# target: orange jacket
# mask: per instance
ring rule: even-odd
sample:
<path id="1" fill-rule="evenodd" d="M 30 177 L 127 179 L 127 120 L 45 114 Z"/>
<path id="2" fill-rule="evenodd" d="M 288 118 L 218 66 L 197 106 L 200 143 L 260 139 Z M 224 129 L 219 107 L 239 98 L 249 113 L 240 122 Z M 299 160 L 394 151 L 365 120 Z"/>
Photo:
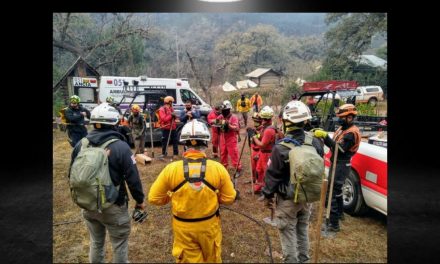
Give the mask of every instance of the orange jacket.
<path id="1" fill-rule="evenodd" d="M 263 101 L 261 95 L 257 95 L 259 96 L 256 98 L 256 94 L 254 94 L 250 99 L 251 106 L 253 106 L 256 100 L 256 105 L 257 103 L 259 110 L 260 108 L 263 103 Z"/>

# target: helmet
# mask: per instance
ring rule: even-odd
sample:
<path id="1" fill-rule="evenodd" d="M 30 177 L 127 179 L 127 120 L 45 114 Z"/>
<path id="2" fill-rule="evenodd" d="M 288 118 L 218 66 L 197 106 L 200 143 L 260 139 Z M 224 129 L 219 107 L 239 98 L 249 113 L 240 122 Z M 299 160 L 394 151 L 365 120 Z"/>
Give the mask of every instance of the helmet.
<path id="1" fill-rule="evenodd" d="M 263 119 L 270 119 L 274 116 L 274 112 L 272 108 L 268 106 L 264 106 L 260 111 L 259 113 L 259 117 Z"/>
<path id="2" fill-rule="evenodd" d="M 174 98 L 171 96 L 166 96 L 164 99 L 164 103 L 174 102 Z"/>
<path id="3" fill-rule="evenodd" d="M 139 113 L 141 110 L 140 106 L 136 104 L 135 104 L 131 107 L 131 111 L 137 113 Z"/>
<path id="4" fill-rule="evenodd" d="M 351 114 L 356 116 L 357 115 L 357 111 L 356 107 L 352 104 L 345 104 L 341 106 L 340 106 L 337 111 L 336 116 L 339 117 L 343 117 L 347 116 Z"/>
<path id="5" fill-rule="evenodd" d="M 199 121 L 195 119 L 192 120 L 184 125 L 181 131 L 180 140 L 178 141 L 182 142 L 191 141 L 191 145 L 196 145 L 201 141 L 205 143 L 206 144 L 210 141 L 211 137 L 208 129 L 205 123 Z"/>
<path id="6" fill-rule="evenodd" d="M 74 95 L 70 97 L 70 101 L 71 103 L 75 103 L 79 104 L 81 100 L 80 101 L 80 97 L 76 95 Z"/>
<path id="7" fill-rule="evenodd" d="M 252 119 L 257 122 L 260 122 L 261 120 L 261 116 L 260 118 L 259 113 L 255 112 L 254 112 L 252 116 Z"/>
<path id="8" fill-rule="evenodd" d="M 223 103 L 222 109 L 232 109 L 232 105 L 230 101 L 229 100 L 225 100 Z"/>
<path id="9" fill-rule="evenodd" d="M 102 103 L 94 108 L 91 113 L 90 124 L 98 123 L 100 124 L 115 125 L 118 123 L 119 119 L 119 113 L 115 108 L 111 106 L 107 103 Z"/>
<path id="10" fill-rule="evenodd" d="M 282 119 L 293 123 L 299 123 L 303 121 L 312 119 L 311 113 L 309 107 L 304 104 L 303 102 L 299 101 L 291 101 L 283 108 L 283 112 Z"/>
<path id="11" fill-rule="evenodd" d="M 110 96 L 106 98 L 106 102 L 111 104 L 112 103 L 114 102 L 114 98 L 111 96 Z"/>

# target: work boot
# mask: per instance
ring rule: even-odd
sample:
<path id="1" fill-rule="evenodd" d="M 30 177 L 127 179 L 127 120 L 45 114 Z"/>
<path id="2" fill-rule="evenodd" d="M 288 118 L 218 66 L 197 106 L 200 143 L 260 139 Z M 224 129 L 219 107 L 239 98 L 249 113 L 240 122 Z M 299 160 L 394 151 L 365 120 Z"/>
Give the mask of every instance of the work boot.
<path id="1" fill-rule="evenodd" d="M 340 221 L 344 221 L 345 219 L 345 215 L 343 212 L 340 217 Z"/>
<path id="2" fill-rule="evenodd" d="M 265 197 L 266 196 L 262 195 L 256 200 L 260 202 L 263 201 L 264 201 Z"/>
<path id="3" fill-rule="evenodd" d="M 328 230 L 326 231 L 338 232 L 340 231 L 340 227 L 339 226 L 335 227 L 334 225 L 323 223 L 321 227 L 321 231 L 325 231 Z"/>

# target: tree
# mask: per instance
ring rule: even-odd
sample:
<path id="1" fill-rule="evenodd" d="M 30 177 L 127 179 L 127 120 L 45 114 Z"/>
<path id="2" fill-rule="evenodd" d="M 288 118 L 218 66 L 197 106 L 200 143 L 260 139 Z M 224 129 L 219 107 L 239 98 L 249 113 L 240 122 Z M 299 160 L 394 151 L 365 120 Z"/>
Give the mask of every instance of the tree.
<path id="1" fill-rule="evenodd" d="M 93 65 L 97 69 L 103 67 L 105 72 L 116 74 L 119 70 L 119 65 L 123 64 L 126 72 L 135 69 L 136 60 L 133 56 L 133 51 L 142 53 L 142 49 L 140 44 L 142 40 L 148 39 L 150 30 L 149 21 L 134 14 L 119 14 L 115 13 L 109 14 L 84 14 L 62 13 L 54 13 L 53 18 L 53 44 L 54 50 L 56 49 L 73 54 L 75 58 L 81 56 Z"/>
<path id="2" fill-rule="evenodd" d="M 357 59 L 363 52 L 370 48 L 374 36 L 381 35 L 386 39 L 387 21 L 387 13 L 368 13 L 342 14 L 338 13 L 336 14 L 327 14 L 326 21 L 331 27 L 325 35 L 326 45 L 327 43 L 326 56 L 319 72 L 309 77 L 310 80 L 315 81 L 332 79 L 337 80 L 356 80 L 361 85 L 367 85 L 374 84 L 381 85 L 386 93 L 386 87 L 387 75 L 385 70 L 380 69 L 358 64 Z M 386 47 L 381 52 L 386 55 Z"/>

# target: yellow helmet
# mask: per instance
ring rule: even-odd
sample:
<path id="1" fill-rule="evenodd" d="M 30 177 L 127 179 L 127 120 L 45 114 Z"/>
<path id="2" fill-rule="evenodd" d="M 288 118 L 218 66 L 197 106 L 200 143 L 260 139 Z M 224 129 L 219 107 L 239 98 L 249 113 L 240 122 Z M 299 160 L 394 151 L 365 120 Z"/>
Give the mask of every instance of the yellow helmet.
<path id="1" fill-rule="evenodd" d="M 344 117 L 350 115 L 350 114 L 355 116 L 357 115 L 357 111 L 356 107 L 352 104 L 345 104 L 341 106 L 340 106 L 337 111 L 336 116 L 339 117 Z"/>
<path id="2" fill-rule="evenodd" d="M 139 113 L 141 110 L 140 106 L 136 104 L 134 104 L 131 109 L 131 111 L 135 113 Z"/>

